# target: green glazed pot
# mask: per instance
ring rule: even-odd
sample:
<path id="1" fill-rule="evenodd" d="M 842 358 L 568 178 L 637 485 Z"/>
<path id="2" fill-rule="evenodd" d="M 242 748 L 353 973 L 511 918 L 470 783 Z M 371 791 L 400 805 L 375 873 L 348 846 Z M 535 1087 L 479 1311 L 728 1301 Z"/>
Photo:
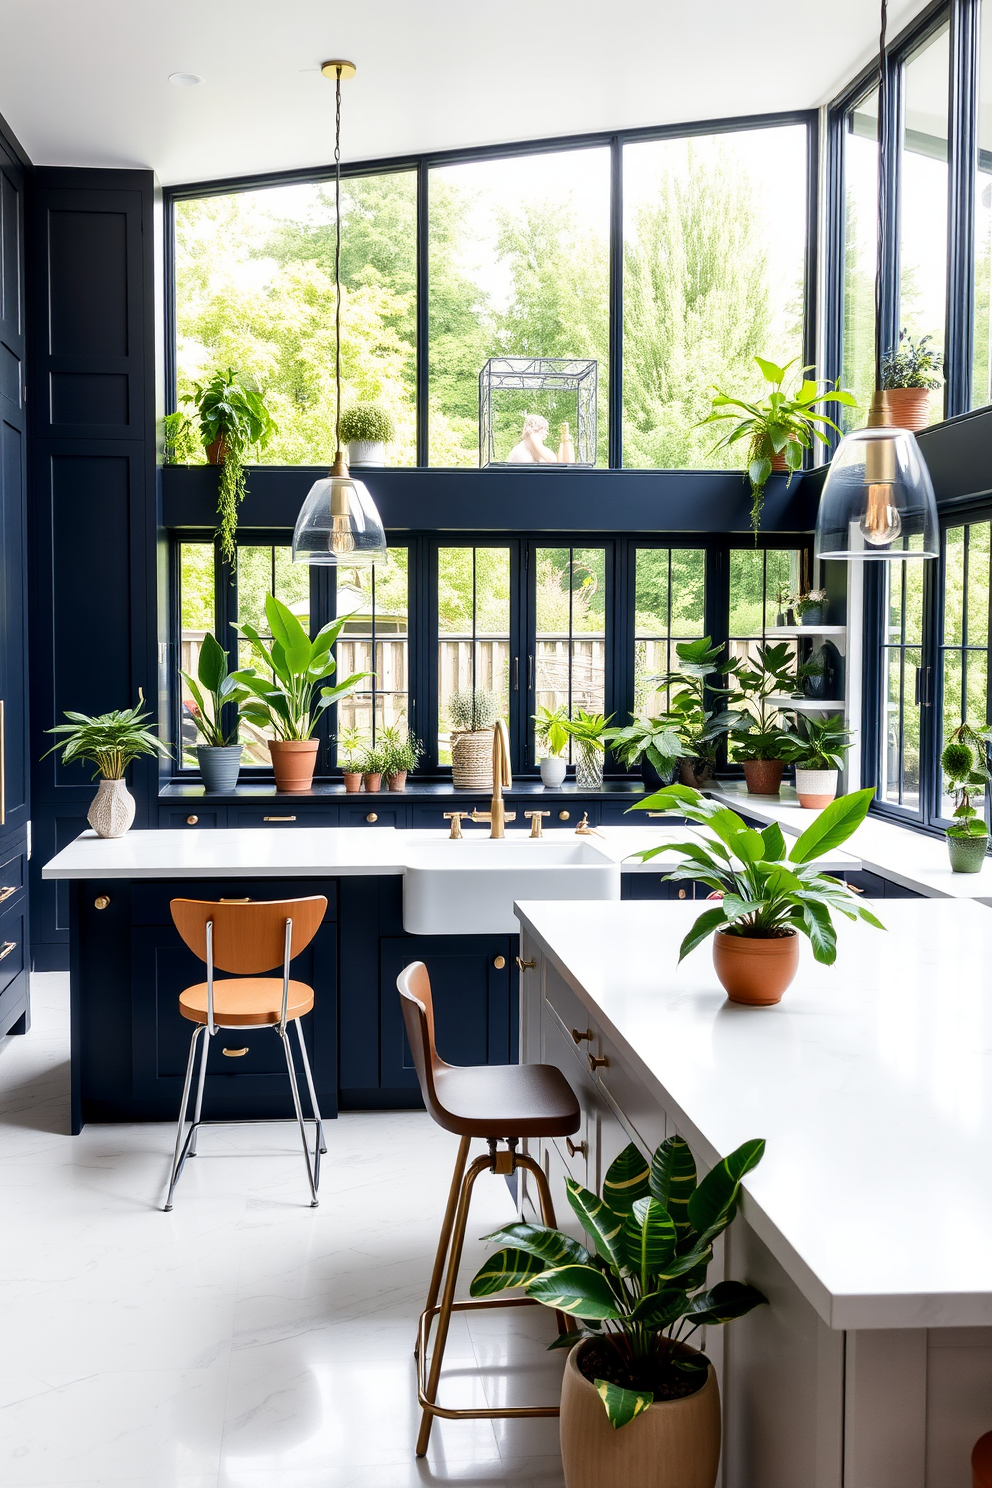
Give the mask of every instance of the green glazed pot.
<path id="1" fill-rule="evenodd" d="M 951 868 L 953 872 L 968 873 L 977 873 L 981 871 L 985 860 L 988 843 L 987 835 L 965 838 L 946 836 Z"/>

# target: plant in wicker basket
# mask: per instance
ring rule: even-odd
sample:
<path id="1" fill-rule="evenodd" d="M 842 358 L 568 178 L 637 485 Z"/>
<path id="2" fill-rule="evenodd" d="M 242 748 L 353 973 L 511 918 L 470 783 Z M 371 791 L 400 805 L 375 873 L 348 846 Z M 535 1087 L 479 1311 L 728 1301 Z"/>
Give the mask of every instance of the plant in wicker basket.
<path id="1" fill-rule="evenodd" d="M 486 689 L 472 688 L 454 691 L 447 701 L 447 716 L 451 732 L 451 745 L 453 784 L 457 789 L 492 789 L 492 731 L 501 715 L 500 705 L 495 693 Z"/>

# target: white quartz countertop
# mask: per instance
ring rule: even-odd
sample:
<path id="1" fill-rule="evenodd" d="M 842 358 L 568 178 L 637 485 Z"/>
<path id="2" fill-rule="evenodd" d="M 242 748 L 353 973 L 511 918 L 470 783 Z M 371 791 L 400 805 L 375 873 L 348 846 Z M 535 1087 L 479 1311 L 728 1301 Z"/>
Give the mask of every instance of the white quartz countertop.
<path id="1" fill-rule="evenodd" d="M 702 906 L 669 902 L 519 903 L 517 915 L 681 1131 L 709 1163 L 756 1136 L 767 1139 L 765 1159 L 747 1179 L 743 1212 L 825 1321 L 837 1329 L 992 1325 L 992 1007 L 988 969 L 992 962 L 992 915 L 977 903 L 943 898 L 929 901 L 887 900 L 877 908 L 886 932 L 841 920 L 837 961 L 831 969 L 816 964 L 804 938 L 798 977 L 775 1008 L 755 1009 L 731 1004 L 716 979 L 708 941 L 677 967 L 678 945 Z"/>
<path id="2" fill-rule="evenodd" d="M 410 855 L 419 843 L 446 840 L 446 831 L 366 827 L 326 828 L 293 826 L 289 828 L 185 829 L 133 830 L 117 840 L 100 838 L 92 831 L 83 832 L 43 867 L 43 879 L 111 879 L 200 878 L 380 875 L 404 875 Z M 623 871 L 660 873 L 675 863 L 674 858 L 646 863 L 622 861 L 634 851 L 684 838 L 684 827 L 633 825 L 601 828 L 596 834 L 577 838 L 573 829 L 546 830 L 543 842 L 585 841 L 622 865 Z M 844 853 L 836 853 L 828 860 L 835 869 L 857 868 L 857 860 Z M 465 840 L 488 836 L 488 826 L 464 824 Z M 527 841 L 528 831 L 507 829 L 507 840 Z M 453 863 L 461 844 L 452 840 L 450 845 Z M 533 842 L 533 851 L 539 855 L 542 843 Z"/>

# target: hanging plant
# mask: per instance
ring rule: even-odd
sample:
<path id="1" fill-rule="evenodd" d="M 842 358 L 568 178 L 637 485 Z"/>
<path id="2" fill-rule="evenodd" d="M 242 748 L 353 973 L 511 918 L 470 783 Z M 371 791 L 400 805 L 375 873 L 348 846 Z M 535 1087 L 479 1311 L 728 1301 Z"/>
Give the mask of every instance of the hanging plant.
<path id="1" fill-rule="evenodd" d="M 252 449 L 263 450 L 278 429 L 251 374 L 218 370 L 205 384 L 194 384 L 193 402 L 200 425 L 200 436 L 210 462 L 220 467 L 217 504 L 218 523 L 217 536 L 223 557 L 233 563 L 239 506 L 246 492 L 245 458 Z"/>

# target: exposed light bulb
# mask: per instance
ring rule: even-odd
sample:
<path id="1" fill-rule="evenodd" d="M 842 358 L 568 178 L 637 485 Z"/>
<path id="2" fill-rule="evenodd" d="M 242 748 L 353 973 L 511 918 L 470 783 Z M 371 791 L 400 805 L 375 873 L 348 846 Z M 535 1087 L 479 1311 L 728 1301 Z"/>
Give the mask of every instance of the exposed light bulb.
<path id="1" fill-rule="evenodd" d="M 332 518 L 332 528 L 329 540 L 329 550 L 336 554 L 347 554 L 355 551 L 355 541 L 348 515 L 334 514 Z"/>
<path id="2" fill-rule="evenodd" d="M 888 546 L 900 536 L 902 531 L 902 522 L 898 511 L 891 501 L 892 491 L 888 482 L 868 485 L 866 510 L 859 524 L 861 533 L 868 544 L 875 547 Z"/>

